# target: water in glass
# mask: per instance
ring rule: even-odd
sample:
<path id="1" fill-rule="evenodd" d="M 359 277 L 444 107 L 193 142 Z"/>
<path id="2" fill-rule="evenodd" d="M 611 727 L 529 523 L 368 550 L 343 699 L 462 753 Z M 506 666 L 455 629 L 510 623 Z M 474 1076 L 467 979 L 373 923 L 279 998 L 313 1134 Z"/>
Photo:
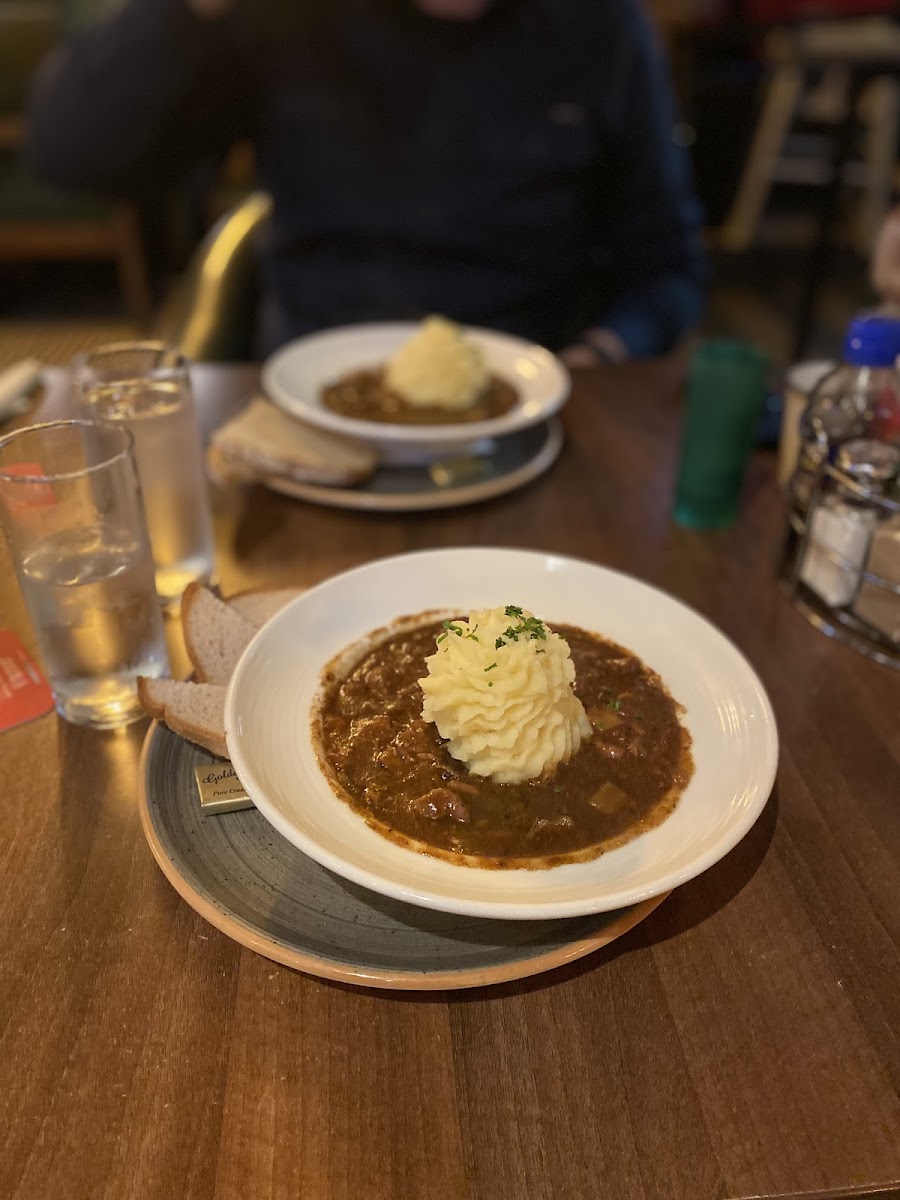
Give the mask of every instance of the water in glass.
<path id="1" fill-rule="evenodd" d="M 186 586 L 194 580 L 210 580 L 213 570 L 213 539 L 202 451 L 189 384 L 184 380 L 163 378 L 96 384 L 86 390 L 83 399 L 89 415 L 124 422 L 133 435 L 138 470 L 151 545 L 156 568 L 156 591 L 167 606 L 179 601 Z"/>
<path id="2" fill-rule="evenodd" d="M 136 693 L 136 675 L 157 676 L 167 673 L 168 666 L 163 625 L 153 586 L 153 564 L 145 538 L 138 542 L 126 532 L 119 538 L 111 538 L 108 530 L 85 528 L 60 531 L 35 542 L 20 565 L 20 580 L 47 672 L 52 680 L 58 708 L 65 717 L 103 727 L 118 725 L 140 711 Z"/>

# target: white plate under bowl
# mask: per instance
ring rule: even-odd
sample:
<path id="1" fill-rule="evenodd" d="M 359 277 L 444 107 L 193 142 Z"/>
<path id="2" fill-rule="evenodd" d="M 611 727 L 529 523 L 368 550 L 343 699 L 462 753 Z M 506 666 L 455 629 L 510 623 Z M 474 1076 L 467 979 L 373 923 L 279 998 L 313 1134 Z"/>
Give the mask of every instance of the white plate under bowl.
<path id="1" fill-rule="evenodd" d="M 774 715 L 760 680 L 738 650 L 709 622 L 669 596 L 630 577 L 580 560 L 512 549 L 462 548 L 422 552 L 383 559 L 334 577 L 304 593 L 266 625 L 250 643 L 233 674 L 226 697 L 226 740 L 232 763 L 260 812 L 283 836 L 323 866 L 371 890 L 426 907 L 484 917 L 527 919 L 566 917 L 633 905 L 686 882 L 714 864 L 747 833 L 764 807 L 774 781 L 778 747 Z M 460 866 L 403 848 L 376 833 L 332 791 L 318 764 L 310 736 L 311 715 L 323 667 L 348 645 L 401 616 L 436 609 L 462 610 L 508 604 L 523 605 L 550 623 L 569 623 L 597 632 L 629 648 L 657 672 L 686 711 L 684 719 L 692 737 L 695 773 L 673 814 L 659 826 L 595 860 L 543 870 L 491 870 Z"/>
<path id="2" fill-rule="evenodd" d="M 421 327 L 417 322 L 390 322 L 346 326 L 301 338 L 280 349 L 264 364 L 262 376 L 263 389 L 278 406 L 314 426 L 364 440 L 379 449 L 383 463 L 393 465 L 420 464 L 453 452 L 488 453 L 492 440 L 547 419 L 564 404 L 570 389 L 570 376 L 559 359 L 543 347 L 511 335 L 467 326 L 465 333 L 483 349 L 489 370 L 512 384 L 519 393 L 519 401 L 507 414 L 475 422 L 420 426 L 364 421 L 345 417 L 322 406 L 321 388 L 358 369 L 381 366 Z"/>

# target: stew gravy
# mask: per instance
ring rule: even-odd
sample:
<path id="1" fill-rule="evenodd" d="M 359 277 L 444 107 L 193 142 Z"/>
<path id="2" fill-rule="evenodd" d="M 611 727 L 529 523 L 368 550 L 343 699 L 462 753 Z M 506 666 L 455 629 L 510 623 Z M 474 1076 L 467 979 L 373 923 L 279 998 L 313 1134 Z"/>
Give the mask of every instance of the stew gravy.
<path id="1" fill-rule="evenodd" d="M 422 694 L 418 681 L 444 627 L 439 620 L 393 633 L 365 654 L 346 675 L 335 669 L 326 670 L 320 703 L 314 719 L 314 739 L 323 769 L 334 790 L 379 833 L 400 844 L 456 863 L 489 868 L 543 868 L 597 857 L 661 823 L 673 811 L 693 772 L 690 735 L 679 720 L 680 708 L 657 675 L 626 649 L 593 633 L 571 626 L 553 625 L 569 645 L 576 672 L 575 689 L 591 721 L 592 733 L 573 757 L 550 776 L 506 785 L 472 775 L 450 755 L 435 727 L 421 718 Z"/>
<path id="2" fill-rule="evenodd" d="M 518 401 L 518 392 L 512 385 L 496 376 L 490 376 L 487 386 L 472 404 L 462 409 L 412 405 L 386 386 L 383 368 L 369 368 L 356 371 L 322 388 L 321 399 L 325 407 L 343 416 L 355 419 L 383 423 L 414 425 L 426 425 L 470 423 L 500 416 L 511 410 Z"/>

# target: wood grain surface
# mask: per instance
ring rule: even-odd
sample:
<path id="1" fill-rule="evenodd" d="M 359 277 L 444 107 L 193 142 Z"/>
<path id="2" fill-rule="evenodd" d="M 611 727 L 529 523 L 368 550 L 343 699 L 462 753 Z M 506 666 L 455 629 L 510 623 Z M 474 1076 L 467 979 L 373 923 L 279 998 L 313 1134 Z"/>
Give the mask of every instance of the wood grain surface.
<path id="1" fill-rule="evenodd" d="M 714 621 L 749 656 L 771 694 L 783 739 L 777 786 L 757 826 L 727 858 L 671 896 L 649 919 L 605 951 L 552 973 L 471 993 L 383 994 L 303 976 L 252 954 L 204 923 L 175 893 L 150 858 L 137 817 L 137 765 L 145 724 L 117 733 L 90 732 L 48 717 L 0 736 L 0 1195 L 7 1200 L 86 1198 L 516 1200 L 609 1197 L 628 1200 L 889 1194 L 900 1175 L 900 902 L 900 676 L 823 637 L 792 610 L 773 575 L 783 517 L 769 453 L 754 458 L 737 527 L 714 535 L 680 530 L 669 521 L 679 423 L 676 367 L 652 364 L 581 373 L 565 415 L 568 443 L 551 474 L 522 491 L 479 507 L 408 517 L 352 514 L 308 505 L 257 489 L 216 495 L 217 546 L 223 590 L 315 582 L 364 560 L 417 548 L 463 544 L 530 547 L 581 556 L 660 585 Z M 206 427 L 229 414 L 254 383 L 248 371 L 208 367 L 196 377 Z M 0 623 L 34 644 L 5 548 L 0 551 Z M 177 623 L 170 626 L 176 667 L 183 662 Z"/>

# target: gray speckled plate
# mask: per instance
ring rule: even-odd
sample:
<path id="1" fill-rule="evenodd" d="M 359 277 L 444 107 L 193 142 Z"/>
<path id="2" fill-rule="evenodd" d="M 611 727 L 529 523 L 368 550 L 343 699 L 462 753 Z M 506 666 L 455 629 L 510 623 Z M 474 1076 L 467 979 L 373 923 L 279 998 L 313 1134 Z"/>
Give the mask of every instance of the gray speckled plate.
<path id="1" fill-rule="evenodd" d="M 154 722 L 148 732 L 142 753 L 140 811 L 143 829 L 158 865 L 181 896 L 206 920 L 239 943 L 275 961 L 309 974 L 371 987 L 432 990 L 481 986 L 540 973 L 578 958 L 615 940 L 652 912 L 664 895 L 622 910 L 552 921 L 509 921 L 472 918 L 413 906 L 376 894 L 333 875 L 282 838 L 255 809 L 201 816 L 194 778 L 194 766 L 218 760 Z"/>
<path id="2" fill-rule="evenodd" d="M 479 457 L 465 458 L 455 465 L 451 454 L 445 467 L 451 479 L 440 483 L 433 467 L 382 466 L 364 483 L 352 489 L 302 483 L 281 478 L 260 479 L 265 486 L 289 496 L 334 507 L 363 511 L 386 512 L 424 511 L 456 507 L 491 499 L 522 487 L 546 472 L 557 459 L 563 444 L 563 426 L 557 418 L 498 439 L 490 452 Z"/>

